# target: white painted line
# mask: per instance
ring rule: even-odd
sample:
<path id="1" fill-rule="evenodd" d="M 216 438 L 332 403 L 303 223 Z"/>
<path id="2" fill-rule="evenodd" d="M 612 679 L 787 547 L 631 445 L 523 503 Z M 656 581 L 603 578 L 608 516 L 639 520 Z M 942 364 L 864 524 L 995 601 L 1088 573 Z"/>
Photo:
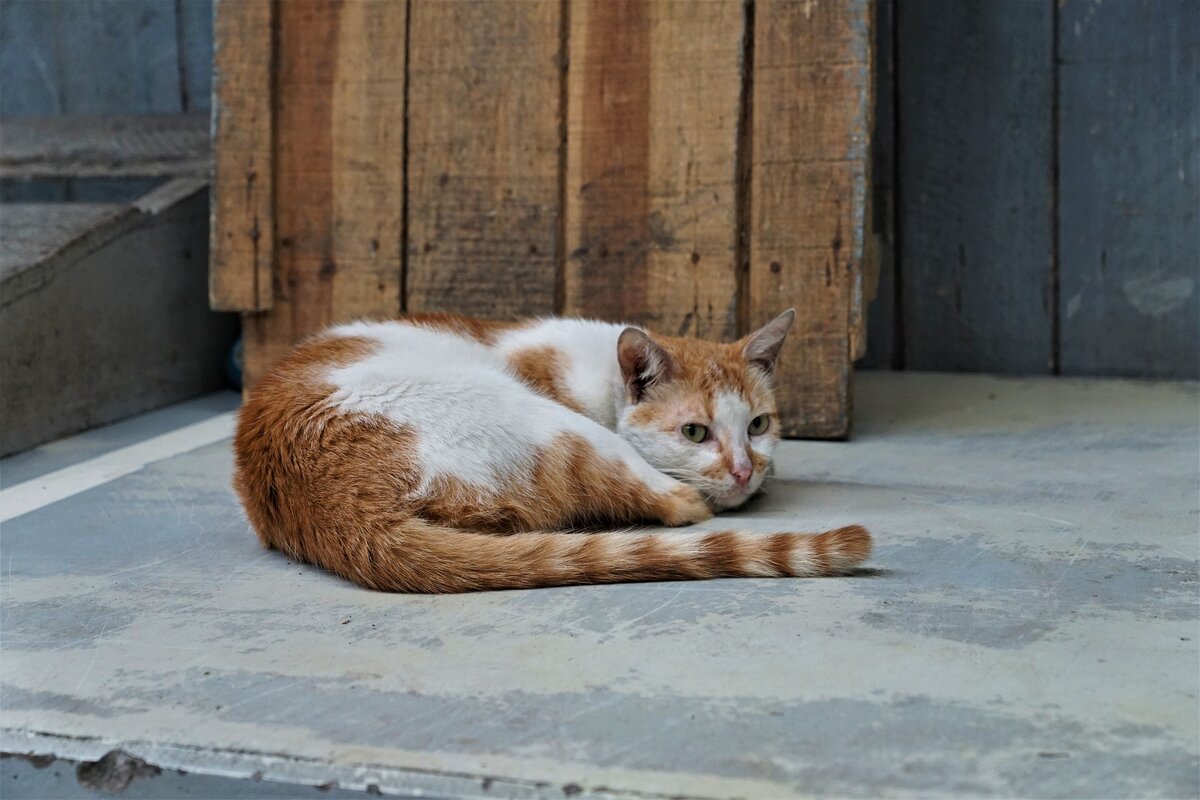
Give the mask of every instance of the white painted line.
<path id="1" fill-rule="evenodd" d="M 234 434 L 236 412 L 227 412 L 36 478 L 0 491 L 0 522 L 4 522 L 137 471 L 149 464 L 229 438 Z"/>

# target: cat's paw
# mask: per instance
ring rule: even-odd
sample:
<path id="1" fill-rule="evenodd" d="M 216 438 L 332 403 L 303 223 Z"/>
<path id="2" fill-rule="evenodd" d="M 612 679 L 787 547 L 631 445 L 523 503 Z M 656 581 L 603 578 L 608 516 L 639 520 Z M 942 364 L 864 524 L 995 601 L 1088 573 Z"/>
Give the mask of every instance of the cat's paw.
<path id="1" fill-rule="evenodd" d="M 662 496 L 660 507 L 659 518 L 664 525 L 675 527 L 697 523 L 710 519 L 713 515 L 712 509 L 699 492 L 689 486 L 681 485 L 667 494 Z"/>

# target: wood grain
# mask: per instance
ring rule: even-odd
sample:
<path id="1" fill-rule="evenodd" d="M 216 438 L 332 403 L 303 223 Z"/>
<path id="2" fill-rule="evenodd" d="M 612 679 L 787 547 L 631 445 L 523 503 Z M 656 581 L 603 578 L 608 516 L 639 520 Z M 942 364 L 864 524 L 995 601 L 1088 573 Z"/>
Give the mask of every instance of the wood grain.
<path id="1" fill-rule="evenodd" d="M 339 4 L 331 0 L 296 0 L 276 6 L 278 32 L 274 105 L 278 130 L 294 132 L 275 141 L 274 174 L 279 203 L 274 210 L 277 253 L 272 312 L 244 316 L 244 387 L 248 390 L 260 375 L 300 338 L 332 323 L 332 278 L 336 273 L 333 251 L 332 95 L 337 58 Z M 218 39 L 218 53 L 224 44 Z"/>
<path id="2" fill-rule="evenodd" d="M 277 263 L 272 311 L 245 316 L 245 380 L 247 387 L 300 338 L 335 323 L 366 316 L 391 317 L 400 311 L 400 242 L 402 222 L 404 53 L 406 8 L 403 4 L 379 1 L 343 4 L 329 0 L 291 0 L 277 6 L 279 36 L 274 110 L 278 130 L 296 133 L 276 138 L 275 151 L 275 227 Z"/>
<path id="3" fill-rule="evenodd" d="M 665 333 L 729 339 L 738 333 L 737 207 L 738 132 L 744 16 L 744 4 L 730 0 L 666 0 L 652 4 L 621 0 L 574 0 L 570 6 L 570 53 L 565 220 L 564 312 L 646 324 Z"/>
<path id="4" fill-rule="evenodd" d="M 246 317 L 246 373 L 250 382 L 299 337 L 351 316 L 448 309 L 499 318 L 554 311 L 633 320 L 670 333 L 728 339 L 794 304 L 802 315 L 781 380 L 788 434 L 843 435 L 847 426 L 851 325 L 851 300 L 862 292 L 867 131 L 869 0 L 817 6 L 759 3 L 763 24 L 748 41 L 748 6 L 735 0 L 646 3 L 572 0 L 564 20 L 559 2 L 413 2 L 406 88 L 402 5 L 391 3 L 338 4 L 321 0 L 279 4 L 275 128 L 303 133 L 275 139 L 276 261 L 273 310 Z M 400 264 L 399 204 L 407 185 L 407 265 Z M 744 93 L 746 46 L 754 47 L 753 97 Z M 566 33 L 571 67 L 563 84 L 561 45 Z M 407 107 L 407 175 L 402 159 Z M 753 172 L 751 192 L 738 181 Z M 403 269 L 407 303 L 398 297 Z M 565 127 L 561 115 L 564 88 L 568 113 Z"/>
<path id="5" fill-rule="evenodd" d="M 901 203 L 898 209 L 902 253 L 905 365 L 911 369 L 1047 373 L 1052 367 L 1052 280 L 1053 210 L 1052 115 L 1053 86 L 1052 35 L 1055 3 L 978 0 L 927 0 L 898 4 L 898 81 Z"/>
<path id="6" fill-rule="evenodd" d="M 1198 214 L 1197 146 L 1200 141 L 1200 5 L 1188 0 L 1133 1 L 1103 4 L 1066 0 L 1060 4 L 1059 49 L 1061 58 L 1060 163 L 1060 277 L 1061 367 L 1062 373 L 1196 379 L 1200 370 L 1196 331 L 1200 331 L 1200 220 Z"/>
<path id="7" fill-rule="evenodd" d="M 212 222 L 210 237 L 209 301 L 214 310 L 263 311 L 273 304 L 272 275 L 274 259 L 274 206 L 272 76 L 273 40 L 273 4 L 271 0 L 225 0 L 217 4 L 215 26 L 215 68 L 218 84 L 218 102 L 214 111 L 214 181 Z"/>
<path id="8" fill-rule="evenodd" d="M 388 0 L 344 4 L 340 10 L 337 45 L 338 58 L 332 96 L 331 140 L 332 200 L 332 261 L 337 271 L 331 278 L 331 318 L 335 323 L 361 317 L 393 317 L 401 310 L 403 200 L 404 179 L 405 8 Z"/>
<path id="9" fill-rule="evenodd" d="M 784 433 L 789 436 L 842 437 L 849 426 L 850 335 L 852 298 L 862 287 L 860 273 L 864 244 L 864 209 L 869 136 L 870 66 L 869 52 L 870 8 L 869 0 L 845 0 L 835 3 L 795 3 L 784 0 L 761 0 L 756 4 L 753 78 L 748 303 L 750 324 L 761 325 L 789 306 L 797 307 L 798 317 L 782 356 L 778 379 Z"/>
<path id="10" fill-rule="evenodd" d="M 417 0 L 412 6 L 409 70 L 408 243 L 406 302 L 407 311 L 454 311 L 495 319 L 555 313 L 559 243 L 560 148 L 562 77 L 561 0 Z"/>

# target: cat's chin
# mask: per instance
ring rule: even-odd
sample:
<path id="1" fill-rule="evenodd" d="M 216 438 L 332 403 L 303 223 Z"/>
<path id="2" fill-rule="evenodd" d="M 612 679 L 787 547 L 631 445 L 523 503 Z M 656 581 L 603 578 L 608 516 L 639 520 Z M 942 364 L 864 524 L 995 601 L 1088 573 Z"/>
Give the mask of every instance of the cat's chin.
<path id="1" fill-rule="evenodd" d="M 711 498 L 710 503 L 716 512 L 721 512 L 736 509 L 744 504 L 753 496 L 754 492 L 749 492 L 739 491 L 725 495 L 719 495 Z"/>
<path id="2" fill-rule="evenodd" d="M 744 489 L 735 489 L 722 493 L 708 492 L 710 506 L 718 513 L 733 510 L 741 507 L 762 494 L 761 481 L 756 481 Z"/>

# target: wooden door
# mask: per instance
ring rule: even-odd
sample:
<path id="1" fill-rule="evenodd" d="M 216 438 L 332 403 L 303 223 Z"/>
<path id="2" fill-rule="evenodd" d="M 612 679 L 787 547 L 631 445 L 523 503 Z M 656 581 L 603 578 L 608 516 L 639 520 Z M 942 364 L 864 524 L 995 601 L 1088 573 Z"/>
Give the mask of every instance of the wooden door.
<path id="1" fill-rule="evenodd" d="M 217 104 L 211 295 L 214 308 L 244 312 L 246 379 L 251 382 L 299 338 L 341 320 L 443 310 L 499 319 L 559 313 L 629 321 L 666 333 L 732 340 L 792 305 L 799 311 L 778 378 L 786 434 L 840 438 L 850 426 L 850 366 L 863 344 L 871 55 L 872 0 L 755 0 L 287 0 L 219 0 L 216 31 Z"/>

